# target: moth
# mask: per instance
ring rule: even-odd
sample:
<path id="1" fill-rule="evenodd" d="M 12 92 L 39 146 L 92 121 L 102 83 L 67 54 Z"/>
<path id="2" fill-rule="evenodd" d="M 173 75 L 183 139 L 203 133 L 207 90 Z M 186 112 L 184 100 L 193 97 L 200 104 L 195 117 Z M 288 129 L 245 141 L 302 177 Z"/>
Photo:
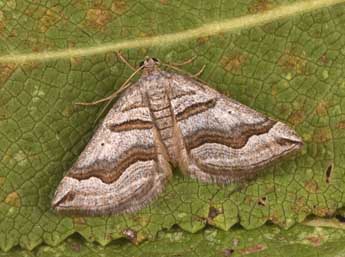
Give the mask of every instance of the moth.
<path id="1" fill-rule="evenodd" d="M 254 177 L 266 165 L 288 154 L 299 150 L 304 142 L 293 130 L 283 123 L 272 119 L 234 100 L 229 98 L 191 77 L 161 70 L 156 59 L 147 57 L 141 67 L 142 73 L 140 79 L 120 94 L 116 102 L 99 126 L 92 138 L 77 160 L 60 182 L 51 205 L 58 213 L 85 215 L 95 215 L 116 214 L 136 211 L 144 207 L 161 193 L 172 175 L 172 167 L 177 167 L 185 174 L 203 182 L 222 184 L 239 181 Z"/>

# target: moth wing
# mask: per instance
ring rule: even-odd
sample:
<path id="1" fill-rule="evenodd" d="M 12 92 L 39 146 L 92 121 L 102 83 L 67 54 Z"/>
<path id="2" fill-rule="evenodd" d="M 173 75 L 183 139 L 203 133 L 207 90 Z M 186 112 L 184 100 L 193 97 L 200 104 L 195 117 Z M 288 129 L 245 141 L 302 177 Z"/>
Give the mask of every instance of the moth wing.
<path id="1" fill-rule="evenodd" d="M 141 92 L 138 84 L 134 84 L 124 92 L 106 116 L 76 162 L 67 173 L 58 186 L 52 204 L 53 208 L 58 212 L 67 214 L 90 215 L 98 215 L 136 211 L 152 201 L 163 189 L 168 179 L 171 175 L 171 170 L 169 164 L 160 153 L 161 149 L 155 143 L 155 131 L 149 111 Z"/>
<path id="2" fill-rule="evenodd" d="M 269 163 L 301 148 L 304 143 L 293 130 L 281 122 L 275 121 L 248 107 L 223 95 L 201 83 L 185 76 L 172 76 L 171 85 L 171 103 L 178 129 L 179 136 L 182 140 L 179 159 L 179 165 L 183 172 L 204 182 L 227 183 L 234 181 L 238 181 L 255 176 L 258 170 Z"/>

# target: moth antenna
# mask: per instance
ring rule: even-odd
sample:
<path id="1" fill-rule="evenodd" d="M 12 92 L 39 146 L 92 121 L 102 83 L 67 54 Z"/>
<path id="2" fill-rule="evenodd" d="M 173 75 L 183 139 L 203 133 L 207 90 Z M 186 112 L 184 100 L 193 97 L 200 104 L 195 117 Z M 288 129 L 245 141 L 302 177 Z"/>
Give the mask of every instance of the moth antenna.
<path id="1" fill-rule="evenodd" d="M 191 77 L 196 78 L 198 78 L 203 72 L 206 66 L 207 65 L 203 65 L 202 67 L 198 72 L 191 76 Z"/>
<path id="2" fill-rule="evenodd" d="M 103 102 L 108 101 L 112 101 L 115 97 L 126 89 L 132 84 L 128 82 L 143 68 L 141 67 L 139 67 L 139 68 L 135 70 L 129 78 L 121 85 L 119 89 L 109 96 L 92 102 L 79 102 L 73 103 L 77 105 L 88 106 L 96 105 Z"/>
<path id="3" fill-rule="evenodd" d="M 162 65 L 177 71 L 180 72 L 184 73 L 188 75 L 193 78 L 194 78 L 200 82 L 205 83 L 203 84 L 207 84 L 208 83 L 204 81 L 198 77 L 204 70 L 206 66 L 207 65 L 203 65 L 203 66 L 197 73 L 193 74 L 192 74 L 177 67 L 170 64 L 162 63 Z"/>
<path id="4" fill-rule="evenodd" d="M 123 57 L 122 53 L 120 51 L 116 51 L 116 53 L 119 59 L 129 67 L 132 71 L 136 71 L 136 68 L 131 65 L 127 60 L 125 57 Z"/>
<path id="5" fill-rule="evenodd" d="M 184 66 L 184 65 L 192 63 L 197 57 L 198 56 L 194 56 L 189 59 L 180 63 L 171 63 L 169 64 L 176 67 L 180 66 Z"/>

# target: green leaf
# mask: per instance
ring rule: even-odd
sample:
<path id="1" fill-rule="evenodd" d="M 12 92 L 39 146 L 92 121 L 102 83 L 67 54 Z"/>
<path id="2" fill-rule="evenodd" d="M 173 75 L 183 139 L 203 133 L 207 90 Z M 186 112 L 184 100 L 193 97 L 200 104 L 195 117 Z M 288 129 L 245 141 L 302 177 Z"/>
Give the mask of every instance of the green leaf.
<path id="1" fill-rule="evenodd" d="M 340 229 L 323 227 L 311 227 L 300 225 L 295 226 L 289 230 L 285 230 L 275 226 L 269 225 L 265 225 L 255 230 L 248 231 L 242 228 L 234 228 L 227 232 L 212 228 L 208 228 L 195 234 L 191 234 L 178 229 L 158 233 L 155 241 L 147 241 L 143 243 L 138 247 L 127 241 L 119 240 L 105 247 L 92 243 L 86 242 L 76 235 L 71 237 L 61 244 L 55 247 L 44 245 L 38 247 L 33 253 L 25 250 L 16 249 L 5 255 L 0 253 L 0 257 L 4 256 L 9 257 L 13 256 L 17 257 L 32 256 L 42 257 L 59 256 L 73 256 L 77 257 L 96 256 L 135 256 L 148 257 L 152 256 L 173 257 L 177 256 L 182 257 L 206 257 L 211 256 L 227 257 L 246 256 L 250 257 L 259 256 L 266 257 L 295 256 L 316 257 L 321 256 L 326 257 L 343 256 L 344 248 L 345 231 Z"/>
<path id="2" fill-rule="evenodd" d="M 43 242 L 54 247 L 76 231 L 89 241 L 96 241 L 103 245 L 127 235 L 130 230 L 137 236 L 131 239 L 138 243 L 146 239 L 153 239 L 157 232 L 177 224 L 186 231 L 197 232 L 208 224 L 226 231 L 238 222 L 246 229 L 258 228 L 269 220 L 282 227 L 287 228 L 313 214 L 320 216 L 332 215 L 337 209 L 344 206 L 345 138 L 345 90 L 344 71 L 345 19 L 344 4 L 332 6 L 343 1 L 279 1 L 259 0 L 211 2 L 207 1 L 91 1 L 87 4 L 76 1 L 49 1 L 44 5 L 37 2 L 12 0 L 0 2 L 0 227 L 0 248 L 7 251 L 17 244 L 26 249 L 32 249 Z M 301 153 L 266 170 L 260 178 L 241 186 L 241 190 L 233 193 L 236 184 L 224 187 L 203 184 L 181 176 L 177 170 L 166 191 L 153 204 L 136 214 L 94 218 L 58 216 L 50 210 L 50 202 L 54 192 L 65 171 L 72 165 L 92 135 L 96 116 L 102 107 L 77 107 L 73 103 L 79 101 L 91 101 L 107 96 L 122 84 L 132 73 L 127 66 L 118 60 L 113 50 L 124 49 L 123 54 L 134 66 L 147 55 L 156 57 L 165 62 L 181 62 L 192 57 L 197 57 L 193 64 L 182 68 L 187 72 L 195 73 L 206 63 L 206 68 L 201 78 L 214 88 L 255 109 L 291 125 L 303 138 L 306 144 Z"/>

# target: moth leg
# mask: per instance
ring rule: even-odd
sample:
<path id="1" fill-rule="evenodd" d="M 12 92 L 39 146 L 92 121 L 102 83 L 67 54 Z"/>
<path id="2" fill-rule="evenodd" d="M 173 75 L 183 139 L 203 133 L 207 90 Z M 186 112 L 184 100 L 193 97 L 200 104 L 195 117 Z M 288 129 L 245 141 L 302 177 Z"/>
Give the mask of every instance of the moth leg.
<path id="1" fill-rule="evenodd" d="M 136 68 L 132 66 L 122 54 L 121 51 L 116 51 L 117 57 L 131 69 L 132 71 L 136 71 Z"/>
<path id="2" fill-rule="evenodd" d="M 118 91 L 115 91 L 114 93 L 107 97 L 91 102 L 78 102 L 74 103 L 75 105 L 90 106 L 96 105 L 104 102 L 108 101 L 108 102 L 115 98 L 118 94 L 122 92 L 122 91 L 132 85 L 129 83 L 127 84 L 123 84 Z"/>

